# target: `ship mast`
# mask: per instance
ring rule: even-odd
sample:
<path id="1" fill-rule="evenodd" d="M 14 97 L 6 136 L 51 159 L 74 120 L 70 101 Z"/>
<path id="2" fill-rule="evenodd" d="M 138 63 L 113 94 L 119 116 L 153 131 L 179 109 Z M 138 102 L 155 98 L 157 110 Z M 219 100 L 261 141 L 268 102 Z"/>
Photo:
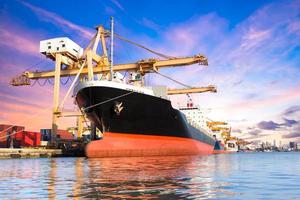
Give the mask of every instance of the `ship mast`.
<path id="1" fill-rule="evenodd" d="M 114 20 L 112 16 L 111 18 L 111 31 L 110 40 L 111 38 L 110 42 L 111 40 L 110 49 L 110 81 L 112 81 L 113 77 L 113 54 L 114 38 Z"/>

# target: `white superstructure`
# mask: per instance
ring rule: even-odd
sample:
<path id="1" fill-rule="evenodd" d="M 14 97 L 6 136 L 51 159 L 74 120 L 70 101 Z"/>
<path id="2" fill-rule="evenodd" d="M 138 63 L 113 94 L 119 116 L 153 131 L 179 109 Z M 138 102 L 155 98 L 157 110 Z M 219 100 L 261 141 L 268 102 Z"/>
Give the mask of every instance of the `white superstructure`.
<path id="1" fill-rule="evenodd" d="M 200 130 L 203 130 L 208 133 L 212 136 L 215 134 L 209 129 L 209 128 L 207 125 L 207 119 L 204 114 L 202 110 L 198 107 L 194 107 L 192 104 L 192 107 L 187 107 L 178 109 L 186 116 L 188 122 L 194 127 Z"/>

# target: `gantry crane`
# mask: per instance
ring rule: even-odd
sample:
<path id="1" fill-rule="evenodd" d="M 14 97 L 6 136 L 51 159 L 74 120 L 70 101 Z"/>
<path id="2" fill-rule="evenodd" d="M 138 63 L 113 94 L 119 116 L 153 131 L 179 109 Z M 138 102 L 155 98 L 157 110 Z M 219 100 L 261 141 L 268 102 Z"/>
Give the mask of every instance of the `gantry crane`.
<path id="1" fill-rule="evenodd" d="M 55 61 L 55 69 L 50 71 L 27 71 L 12 80 L 11 83 L 14 86 L 30 85 L 31 84 L 30 80 L 50 78 L 54 78 L 53 108 L 52 129 L 52 142 L 55 142 L 56 138 L 58 118 L 64 116 L 79 116 L 79 124 L 82 130 L 82 124 L 83 118 L 81 114 L 67 113 L 62 112 L 61 106 L 63 106 L 64 101 L 59 105 L 60 78 L 68 76 L 78 76 L 82 79 L 86 74 L 88 80 L 94 80 L 94 74 L 100 74 L 108 77 L 112 77 L 112 68 L 108 65 L 112 64 L 112 58 L 109 62 L 105 40 L 105 37 L 109 37 L 113 38 L 114 35 L 120 37 L 119 35 L 113 33 L 113 28 L 111 31 L 105 30 L 101 25 L 96 28 L 97 32 L 83 52 L 81 57 L 76 57 L 66 52 L 58 52 L 44 53 L 47 57 Z M 123 71 L 133 71 L 138 72 L 143 76 L 147 73 L 156 73 L 160 68 L 181 66 L 195 64 L 207 66 L 208 64 L 207 58 L 203 55 L 195 55 L 197 56 L 177 58 L 163 56 L 167 59 L 159 60 L 161 59 L 144 59 L 135 63 L 114 65 L 113 70 L 114 72 Z M 216 88 L 213 86 L 208 86 L 208 87 L 180 89 L 171 89 L 167 90 L 167 94 L 171 95 L 175 94 L 207 92 L 207 91 L 216 92 Z M 101 43 L 102 51 L 101 55 L 97 53 L 99 43 Z M 78 130 L 79 136 L 80 134 L 80 130 Z M 63 64 L 65 67 L 61 68 Z M 113 45 L 111 47 L 112 50 Z"/>
<path id="2" fill-rule="evenodd" d="M 212 127 L 220 125 L 227 125 L 228 123 L 227 122 L 219 121 L 208 121 L 206 122 L 208 127 Z"/>

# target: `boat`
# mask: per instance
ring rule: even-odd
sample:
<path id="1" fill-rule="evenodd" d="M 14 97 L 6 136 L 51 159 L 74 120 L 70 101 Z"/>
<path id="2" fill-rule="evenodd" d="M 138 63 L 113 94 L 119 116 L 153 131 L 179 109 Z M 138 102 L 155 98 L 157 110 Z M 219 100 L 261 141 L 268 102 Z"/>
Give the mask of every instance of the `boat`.
<path id="1" fill-rule="evenodd" d="M 158 156 L 191 155 L 204 155 L 213 153 L 216 140 L 208 131 L 197 125 L 187 113 L 193 113 L 194 108 L 180 109 L 173 108 L 171 102 L 168 98 L 164 87 L 153 87 L 149 88 L 129 84 L 120 80 L 116 79 L 111 81 L 105 80 L 79 82 L 74 91 L 74 95 L 78 106 L 103 134 L 103 137 L 97 140 L 90 141 L 86 147 L 86 157 L 103 157 Z"/>
<path id="2" fill-rule="evenodd" d="M 230 139 L 232 140 L 228 140 L 226 143 L 226 148 L 225 146 L 226 150 L 226 151 L 231 152 L 238 152 L 239 149 L 238 148 L 237 141 L 234 139 Z"/>

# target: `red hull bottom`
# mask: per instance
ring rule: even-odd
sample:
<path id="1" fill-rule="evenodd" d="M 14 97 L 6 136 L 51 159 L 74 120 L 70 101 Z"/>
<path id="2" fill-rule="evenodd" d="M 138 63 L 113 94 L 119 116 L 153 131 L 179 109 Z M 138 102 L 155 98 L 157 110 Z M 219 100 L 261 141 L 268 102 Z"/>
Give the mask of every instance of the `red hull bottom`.
<path id="1" fill-rule="evenodd" d="M 162 136 L 143 135 L 135 134 L 106 133 L 105 132 L 103 139 L 90 142 L 86 148 L 86 156 L 90 158 L 113 157 L 133 157 L 156 156 L 162 156 L 197 155 L 203 155 L 212 154 L 214 146 L 193 139 L 185 138 Z"/>

